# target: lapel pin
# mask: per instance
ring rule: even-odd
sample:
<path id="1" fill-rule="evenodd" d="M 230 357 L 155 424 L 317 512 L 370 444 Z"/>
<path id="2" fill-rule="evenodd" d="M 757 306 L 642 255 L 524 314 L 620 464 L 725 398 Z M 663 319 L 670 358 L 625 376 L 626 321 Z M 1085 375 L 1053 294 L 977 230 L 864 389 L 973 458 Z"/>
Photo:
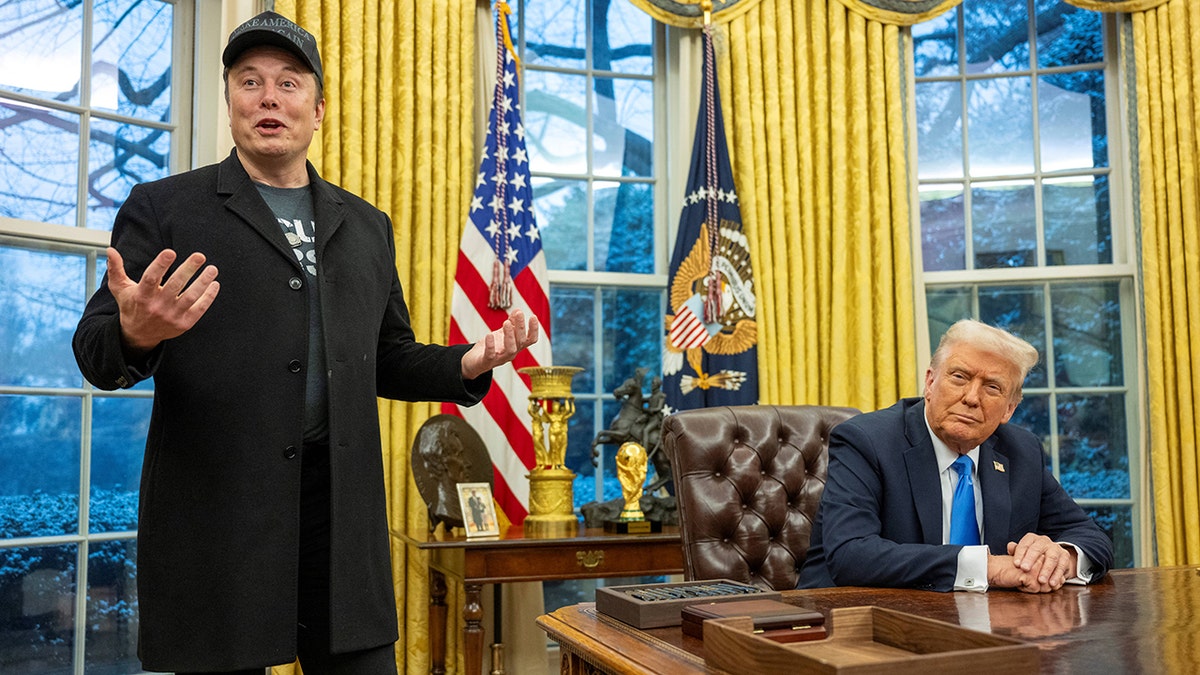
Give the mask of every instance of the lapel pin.
<path id="1" fill-rule="evenodd" d="M 993 465 L 995 470 L 1002 473 L 1006 471 L 1005 470 L 1004 465 L 997 461 L 993 461 Z"/>

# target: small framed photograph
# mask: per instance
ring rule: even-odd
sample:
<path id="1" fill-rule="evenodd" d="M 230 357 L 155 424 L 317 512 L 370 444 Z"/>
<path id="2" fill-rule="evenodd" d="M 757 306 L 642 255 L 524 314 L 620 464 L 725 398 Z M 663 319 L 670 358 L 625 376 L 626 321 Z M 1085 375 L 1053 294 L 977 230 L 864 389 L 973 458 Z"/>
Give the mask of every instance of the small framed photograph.
<path id="1" fill-rule="evenodd" d="M 456 483 L 463 518 L 464 526 L 468 538 L 476 537 L 499 536 L 499 528 L 490 486 L 487 482 L 481 483 Z"/>

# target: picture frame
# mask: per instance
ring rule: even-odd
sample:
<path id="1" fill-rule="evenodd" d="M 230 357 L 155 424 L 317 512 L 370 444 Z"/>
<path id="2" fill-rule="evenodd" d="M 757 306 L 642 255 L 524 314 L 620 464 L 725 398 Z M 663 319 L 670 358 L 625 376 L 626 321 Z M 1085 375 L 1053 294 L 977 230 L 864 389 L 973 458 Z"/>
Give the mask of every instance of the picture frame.
<path id="1" fill-rule="evenodd" d="M 498 520 L 494 505 L 490 483 L 482 482 L 480 483 L 457 483 L 456 487 L 462 512 L 463 525 L 467 538 L 498 536 L 499 532 Z"/>

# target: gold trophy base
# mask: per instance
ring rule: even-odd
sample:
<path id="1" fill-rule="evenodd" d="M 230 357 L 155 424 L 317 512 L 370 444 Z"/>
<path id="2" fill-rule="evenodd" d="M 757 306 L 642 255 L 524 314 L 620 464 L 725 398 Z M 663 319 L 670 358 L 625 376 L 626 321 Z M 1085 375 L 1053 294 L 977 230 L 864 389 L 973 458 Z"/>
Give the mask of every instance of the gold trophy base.
<path id="1" fill-rule="evenodd" d="M 658 533 L 662 532 L 662 522 L 650 520 L 626 520 L 618 519 L 604 521 L 604 529 L 606 533 L 625 534 L 641 534 Z"/>
<path id="2" fill-rule="evenodd" d="M 573 499 L 573 484 L 576 474 L 568 469 L 563 468 L 535 469 L 529 474 L 530 486 L 530 513 L 524 520 L 525 536 L 532 538 L 558 538 L 573 537 L 578 533 L 579 521 L 574 512 Z"/>

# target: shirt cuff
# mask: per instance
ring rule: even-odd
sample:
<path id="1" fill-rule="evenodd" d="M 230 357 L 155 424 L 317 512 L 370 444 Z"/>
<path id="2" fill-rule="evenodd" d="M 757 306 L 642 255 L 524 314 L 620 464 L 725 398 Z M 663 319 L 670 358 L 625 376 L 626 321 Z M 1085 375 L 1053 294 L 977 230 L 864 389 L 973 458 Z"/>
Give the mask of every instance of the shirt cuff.
<path id="1" fill-rule="evenodd" d="M 987 572 L 987 565 L 988 549 L 986 545 L 979 545 L 975 546 L 963 546 L 960 550 L 958 556 L 956 577 L 953 590 L 982 593 L 988 591 Z"/>
<path id="2" fill-rule="evenodd" d="M 1085 552 L 1077 546 L 1068 542 L 1056 542 L 1061 545 L 1071 547 L 1077 554 L 1077 567 L 1075 571 L 1075 576 L 1067 579 L 1064 583 L 1078 585 L 1086 585 L 1091 582 L 1093 574 L 1093 566 L 1092 562 Z"/>

